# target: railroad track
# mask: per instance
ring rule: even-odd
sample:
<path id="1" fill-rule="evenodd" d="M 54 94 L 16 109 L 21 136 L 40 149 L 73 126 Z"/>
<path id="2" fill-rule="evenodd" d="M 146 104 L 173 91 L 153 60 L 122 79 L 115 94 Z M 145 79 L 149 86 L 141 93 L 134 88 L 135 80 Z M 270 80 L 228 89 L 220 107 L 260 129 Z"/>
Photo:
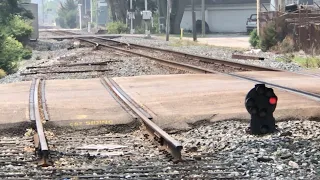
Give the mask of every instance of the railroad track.
<path id="1" fill-rule="evenodd" d="M 203 156 L 199 156 L 199 151 L 196 158 L 190 153 L 181 154 L 182 144 L 174 139 L 152 122 L 152 117 L 127 96 L 113 80 L 105 78 L 100 81 L 105 87 L 107 92 L 112 94 L 115 99 L 140 119 L 143 125 L 128 132 L 118 133 L 112 133 L 107 128 L 101 127 L 85 130 L 77 131 L 73 129 L 65 128 L 58 128 L 46 127 L 46 122 L 50 121 L 46 106 L 45 95 L 45 81 L 40 79 L 34 79 L 31 85 L 30 92 L 30 120 L 33 124 L 34 138 L 21 136 L 5 138 L 0 139 L 0 164 L 4 166 L 0 170 L 0 178 L 5 179 L 68 179 L 76 177 L 78 179 L 179 179 L 183 178 L 192 179 L 238 179 L 245 178 L 238 171 L 237 167 L 231 164 L 222 163 L 217 160 L 214 155 L 209 155 L 204 152 Z"/>
<path id="2" fill-rule="evenodd" d="M 83 42 L 94 44 L 97 49 L 104 47 L 112 50 L 117 52 L 121 52 L 130 55 L 134 54 L 134 55 L 143 57 L 154 60 L 163 65 L 171 67 L 177 69 L 193 73 L 229 73 L 243 71 L 281 71 L 276 69 L 244 64 L 231 61 L 216 59 L 184 53 L 174 51 L 151 47 L 143 46 L 141 45 L 124 43 L 117 41 L 105 38 L 95 37 L 94 39 L 80 38 L 75 38 Z M 74 73 L 106 72 L 107 73 L 109 69 L 101 63 L 96 63 L 97 67 L 81 65 L 84 67 L 78 69 L 72 70 L 68 69 L 72 66 L 75 68 L 76 64 L 68 65 L 58 64 L 60 65 L 54 65 L 50 67 L 27 67 L 29 72 L 20 73 L 20 75 L 26 76 L 30 75 L 41 74 L 51 74 Z M 55 33 L 60 34 L 68 34 L 75 35 L 76 33 L 65 31 L 52 31 Z"/>
<path id="3" fill-rule="evenodd" d="M 201 56 L 169 50 L 135 44 L 129 44 L 110 39 L 95 37 L 93 41 L 85 38 L 79 38 L 79 40 L 100 46 L 105 47 L 124 52 L 137 55 L 143 57 L 154 60 L 167 65 L 170 65 L 176 68 L 181 68 L 185 70 L 192 71 L 198 73 L 227 73 L 243 71 L 282 71 L 282 70 L 245 64 L 240 63 L 236 62 Z"/>
<path id="4" fill-rule="evenodd" d="M 99 41 L 95 41 L 82 38 L 78 40 L 93 44 L 97 47 L 103 47 L 115 50 L 148 58 L 173 67 L 192 72 L 201 73 L 223 74 L 224 75 L 233 77 L 253 82 L 255 83 L 264 84 L 297 94 L 301 95 L 314 100 L 320 101 L 320 95 L 313 93 L 284 86 L 263 81 L 255 78 L 251 78 L 244 75 L 233 74 L 238 70 L 232 71 L 226 70 L 218 71 L 211 69 L 207 69 L 206 65 L 186 63 L 184 61 L 183 63 L 175 61 L 171 59 L 169 60 L 161 58 L 161 54 L 155 55 L 147 55 L 147 51 L 139 52 L 137 50 L 130 47 L 136 46 L 140 48 L 141 47 L 145 49 L 149 49 L 150 48 L 149 47 L 133 44 L 128 45 L 128 44 L 108 39 L 96 37 Z M 231 66 L 240 66 L 240 72 L 243 67 L 249 68 L 244 71 L 279 71 L 281 72 L 282 70 L 273 69 L 269 68 L 240 64 L 233 61 Z M 184 53 L 176 52 L 169 50 L 167 51 L 174 54 L 180 54 L 178 55 L 183 56 L 190 57 Z M 196 62 L 200 61 L 196 59 L 196 58 L 200 59 L 203 57 L 194 55 L 189 56 L 197 57 L 191 61 Z M 102 42 L 110 42 L 117 45 L 118 47 L 113 46 Z M 166 50 L 151 47 L 150 49 L 155 49 L 160 51 L 167 52 Z M 220 66 L 221 65 L 227 69 L 229 68 L 221 62 Z M 209 61 L 215 61 L 215 59 L 212 59 Z M 307 74 L 302 74 L 311 76 L 313 75 Z M 202 58 L 211 59 L 209 58 L 205 57 Z M 228 61 L 225 62 L 229 63 Z"/>

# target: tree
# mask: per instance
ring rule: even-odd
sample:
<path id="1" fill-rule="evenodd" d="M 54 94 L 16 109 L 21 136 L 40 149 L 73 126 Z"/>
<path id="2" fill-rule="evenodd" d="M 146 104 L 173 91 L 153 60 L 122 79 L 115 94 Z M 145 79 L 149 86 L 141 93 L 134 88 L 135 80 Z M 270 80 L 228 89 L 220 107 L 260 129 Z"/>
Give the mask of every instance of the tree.
<path id="1" fill-rule="evenodd" d="M 33 17 L 32 13 L 19 6 L 18 0 L 2 0 L 0 4 L 0 69 L 1 69 L 9 73 L 15 72 L 17 66 L 17 62 L 26 55 L 26 49 L 21 42 L 26 43 L 26 42 L 31 34 L 32 28 L 27 20 Z"/>
<path id="2" fill-rule="evenodd" d="M 170 28 L 171 26 L 170 32 L 175 34 L 179 34 L 180 32 L 180 26 L 184 13 L 186 5 L 190 3 L 190 1 L 186 0 L 172 0 L 172 7 L 170 19 L 171 24 Z M 161 23 L 165 24 L 166 21 L 165 20 L 167 16 L 167 0 L 159 0 L 158 8 L 160 8 L 160 15 L 161 17 L 165 17 L 162 21 Z"/>
<path id="3" fill-rule="evenodd" d="M 63 4 L 64 3 L 60 3 L 60 8 L 58 11 L 58 17 L 56 20 L 59 25 L 64 28 L 68 28 L 66 27 L 72 28 L 76 28 L 77 26 L 77 19 L 78 9 L 77 11 L 78 6 L 78 2 L 77 2 L 74 0 L 65 0 L 67 1 Z"/>
<path id="4" fill-rule="evenodd" d="M 0 4 L 0 25 L 1 25 L 5 26 L 11 19 L 15 17 L 15 15 L 19 15 L 24 19 L 33 19 L 33 16 L 31 12 L 23 8 L 18 5 L 18 0 L 2 0 Z"/>
<path id="5" fill-rule="evenodd" d="M 170 17 L 172 21 L 170 21 L 171 23 L 171 33 L 178 34 L 180 33 L 180 25 L 184 14 L 185 8 L 188 3 L 188 1 L 184 0 L 173 0 L 172 6 L 172 10 L 171 17 Z"/>
<path id="6" fill-rule="evenodd" d="M 171 21 L 171 33 L 180 33 L 180 26 L 184 13 L 186 5 L 190 2 L 187 0 L 172 0 L 172 4 Z M 120 21 L 124 23 L 126 22 L 127 14 L 126 14 L 130 6 L 130 0 L 108 0 L 108 2 L 110 9 L 113 21 L 116 22 L 116 21 Z M 159 4 L 158 5 L 157 0 L 148 0 L 148 10 L 151 10 L 155 14 L 159 7 L 160 9 L 160 16 L 166 18 L 167 2 L 167 0 L 159 0 Z M 135 9 L 136 15 L 135 25 L 140 24 L 141 22 L 141 17 L 140 12 L 144 10 L 145 10 L 145 1 L 143 0 L 133 0 L 133 8 Z M 161 22 L 165 24 L 165 20 Z"/>

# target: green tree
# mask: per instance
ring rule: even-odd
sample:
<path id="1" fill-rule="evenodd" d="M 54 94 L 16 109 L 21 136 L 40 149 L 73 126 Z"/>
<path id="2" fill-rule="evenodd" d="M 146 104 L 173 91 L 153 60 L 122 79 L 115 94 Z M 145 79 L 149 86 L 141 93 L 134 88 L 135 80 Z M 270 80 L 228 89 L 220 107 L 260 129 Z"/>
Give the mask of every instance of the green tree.
<path id="1" fill-rule="evenodd" d="M 18 41 L 24 44 L 26 44 L 33 30 L 30 22 L 27 20 L 22 19 L 21 17 L 16 15 L 17 16 L 14 16 L 5 28 L 4 28 L 7 35 L 15 37 Z"/>
<path id="2" fill-rule="evenodd" d="M 0 68 L 7 72 L 7 73 L 11 73 L 15 72 L 17 66 L 17 62 L 22 58 L 24 51 L 23 46 L 20 42 L 16 40 L 12 37 L 9 37 L 3 38 L 5 36 L 1 36 L 4 41 L 1 48 L 2 51 L 0 57 Z"/>
<path id="3" fill-rule="evenodd" d="M 77 18 L 78 12 L 77 7 L 78 9 L 77 1 L 73 0 L 68 0 L 63 4 L 64 3 L 60 3 L 60 8 L 58 11 L 58 17 L 56 20 L 59 25 L 63 28 L 76 28 L 77 26 Z"/>
<path id="4" fill-rule="evenodd" d="M 2 0 L 0 4 L 0 68 L 8 73 L 12 73 L 15 72 L 19 60 L 20 60 L 24 57 L 28 56 L 27 51 L 21 42 L 26 43 L 32 31 L 32 28 L 27 20 L 33 17 L 32 13 L 19 6 L 19 0 Z M 30 50 L 28 50 L 30 57 Z"/>

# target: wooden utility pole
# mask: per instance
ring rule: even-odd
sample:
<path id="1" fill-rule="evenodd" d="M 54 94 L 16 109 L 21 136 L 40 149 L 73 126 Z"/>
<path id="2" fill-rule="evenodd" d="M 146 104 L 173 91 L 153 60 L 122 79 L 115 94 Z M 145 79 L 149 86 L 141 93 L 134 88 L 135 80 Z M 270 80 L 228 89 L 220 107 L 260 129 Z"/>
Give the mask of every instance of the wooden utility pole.
<path id="1" fill-rule="evenodd" d="M 171 4 L 171 0 L 167 0 L 167 12 L 166 27 L 166 41 L 169 41 L 170 27 L 170 18 Z"/>
<path id="2" fill-rule="evenodd" d="M 193 40 L 196 41 L 197 41 L 197 37 L 196 26 L 196 20 L 194 19 L 196 19 L 195 15 L 196 17 L 195 10 L 195 5 L 194 0 L 192 0 L 192 19 L 193 33 Z"/>
<path id="3" fill-rule="evenodd" d="M 92 25 L 93 22 L 93 0 L 90 0 L 90 21 Z"/>
<path id="4" fill-rule="evenodd" d="M 160 8 L 160 2 L 161 1 L 157 0 L 157 4 L 158 8 L 157 7 L 158 18 L 158 22 L 159 34 L 161 31 L 161 24 L 160 19 L 161 15 L 160 11 L 161 13 Z"/>
<path id="5" fill-rule="evenodd" d="M 202 37 L 206 36 L 205 35 L 205 0 L 202 0 Z"/>
<path id="6" fill-rule="evenodd" d="M 285 10 L 285 0 L 280 0 L 280 5 L 279 3 L 280 9 L 279 10 L 280 12 L 284 12 Z"/>
<path id="7" fill-rule="evenodd" d="M 261 5 L 260 0 L 257 0 L 257 31 L 258 37 L 260 34 L 260 13 Z"/>

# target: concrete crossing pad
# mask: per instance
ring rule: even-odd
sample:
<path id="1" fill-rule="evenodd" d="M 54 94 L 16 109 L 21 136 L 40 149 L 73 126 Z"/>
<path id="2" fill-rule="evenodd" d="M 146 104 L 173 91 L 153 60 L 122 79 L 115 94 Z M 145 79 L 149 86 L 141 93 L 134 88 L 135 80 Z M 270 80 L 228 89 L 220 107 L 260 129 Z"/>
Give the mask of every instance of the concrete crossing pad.
<path id="1" fill-rule="evenodd" d="M 262 81 L 274 84 L 288 87 L 301 90 L 320 95 L 320 77 L 313 76 L 309 75 L 305 75 L 288 72 L 277 72 L 263 71 L 257 72 L 251 71 L 253 72 L 238 72 L 233 74 L 235 74 L 244 76 L 255 79 L 258 79 Z"/>
<path id="2" fill-rule="evenodd" d="M 4 84 L 0 86 L 0 123 L 1 127 L 15 126 L 16 125 L 20 123 L 25 123 L 29 122 L 29 92 L 31 84 L 31 82 L 17 82 L 19 83 Z"/>
<path id="3" fill-rule="evenodd" d="M 200 120 L 210 120 L 243 119 L 249 120 L 249 115 L 246 110 L 244 104 L 246 94 L 253 88 L 255 84 L 251 82 L 222 75 L 171 75 L 149 76 L 129 77 L 113 78 L 125 92 L 140 105 L 150 113 L 154 118 L 155 123 L 164 128 L 178 128 L 183 129 L 188 127 L 188 123 L 193 123 Z M 306 118 L 320 115 L 320 102 L 307 99 L 303 96 L 297 95 L 278 89 L 274 90 L 279 99 L 277 108 L 274 114 L 277 120 L 281 120 L 291 118 Z"/>
<path id="4" fill-rule="evenodd" d="M 99 79 L 86 79 L 80 80 L 50 80 L 46 81 L 46 97 L 48 110 L 50 118 L 50 123 L 57 125 L 68 126 L 76 128 L 89 128 L 94 126 L 103 125 L 126 124 L 132 122 L 133 118 L 128 114 L 108 92 L 101 83 Z"/>
<path id="5" fill-rule="evenodd" d="M 183 75 L 163 75 L 147 76 L 125 77 L 117 77 L 113 79 L 128 96 L 144 109 L 153 117 L 153 121 L 162 128 L 179 129 L 185 129 L 190 127 L 190 123 L 194 123 L 203 120 L 208 120 L 213 121 L 234 119 L 237 120 L 249 120 L 250 118 L 244 106 L 246 94 L 255 86 L 255 83 L 229 76 L 214 74 L 185 74 Z M 45 95 L 49 117 L 50 121 L 46 122 L 46 125 L 53 125 L 74 128 L 89 128 L 102 125 L 118 125 L 125 124 L 129 125 L 136 120 L 127 112 L 102 84 L 99 79 L 71 79 L 69 80 L 46 80 L 45 85 Z M 31 82 L 21 82 L 10 84 L 0 85 L 0 97 L 2 100 L 0 103 L 0 124 L 6 125 L 24 122 L 29 122 L 29 93 Z M 309 99 L 303 96 L 275 88 L 273 88 L 279 99 L 277 108 L 274 114 L 277 120 L 294 119 L 306 119 L 315 117 L 320 118 L 320 102 L 315 100 Z M 270 75 L 260 72 L 252 76 L 267 80 L 274 80 L 283 85 L 292 86 L 296 88 L 308 88 L 318 90 L 315 85 L 319 81 L 302 76 L 299 81 L 299 76 L 292 76 L 293 78 L 272 74 Z"/>

